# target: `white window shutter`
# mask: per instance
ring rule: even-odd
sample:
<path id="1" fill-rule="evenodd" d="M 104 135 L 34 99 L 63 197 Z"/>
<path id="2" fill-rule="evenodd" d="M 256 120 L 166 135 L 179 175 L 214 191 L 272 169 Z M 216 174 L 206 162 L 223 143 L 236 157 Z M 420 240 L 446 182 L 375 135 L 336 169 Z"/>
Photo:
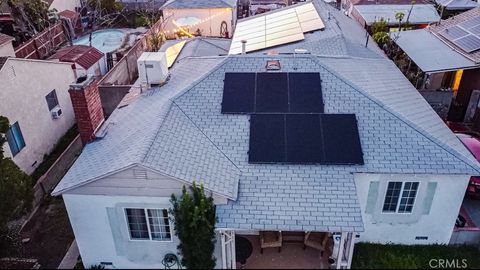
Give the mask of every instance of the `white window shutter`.
<path id="1" fill-rule="evenodd" d="M 373 214 L 376 204 L 378 196 L 379 190 L 379 186 L 380 182 L 378 181 L 371 181 L 370 184 L 369 189 L 366 206 L 365 211 L 365 213 L 369 214 Z"/>
<path id="2" fill-rule="evenodd" d="M 423 210 L 422 214 L 424 215 L 428 215 L 430 212 L 437 185 L 437 182 L 429 182 L 427 186 L 426 196 L 425 197 L 423 201 Z"/>

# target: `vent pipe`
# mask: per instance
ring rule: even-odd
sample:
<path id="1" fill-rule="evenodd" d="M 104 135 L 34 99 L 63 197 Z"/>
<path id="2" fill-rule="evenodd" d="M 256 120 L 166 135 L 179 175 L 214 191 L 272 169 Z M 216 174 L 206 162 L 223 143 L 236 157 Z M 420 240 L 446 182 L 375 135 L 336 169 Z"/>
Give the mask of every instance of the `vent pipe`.
<path id="1" fill-rule="evenodd" d="M 247 41 L 245 40 L 241 40 L 242 46 L 242 55 L 245 55 L 246 53 L 246 45 Z"/>

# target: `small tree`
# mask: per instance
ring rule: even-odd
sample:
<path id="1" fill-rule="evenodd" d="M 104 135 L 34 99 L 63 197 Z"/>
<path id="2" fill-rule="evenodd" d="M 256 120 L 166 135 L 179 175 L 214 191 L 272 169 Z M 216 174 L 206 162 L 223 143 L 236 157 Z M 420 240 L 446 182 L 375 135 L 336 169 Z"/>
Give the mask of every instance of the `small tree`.
<path id="1" fill-rule="evenodd" d="M 215 243 L 215 231 L 214 231 L 216 219 L 215 212 L 215 207 L 212 195 L 206 196 L 203 185 L 197 186 L 194 181 L 191 187 L 191 193 L 187 192 L 185 185 L 182 191 L 182 196 L 179 198 L 172 194 L 171 201 L 173 207 L 170 212 L 174 218 L 175 235 L 179 238 L 180 242 L 178 249 L 179 253 L 182 257 L 181 263 L 188 269 L 214 269 L 216 260 L 213 255 Z"/>

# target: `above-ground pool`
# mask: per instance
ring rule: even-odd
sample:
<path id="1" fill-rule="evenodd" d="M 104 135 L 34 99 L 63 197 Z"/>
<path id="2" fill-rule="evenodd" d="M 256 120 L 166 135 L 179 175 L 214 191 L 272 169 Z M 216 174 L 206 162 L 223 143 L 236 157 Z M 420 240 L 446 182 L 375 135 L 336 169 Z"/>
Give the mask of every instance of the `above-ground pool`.
<path id="1" fill-rule="evenodd" d="M 121 30 L 113 29 L 103 30 L 96 31 L 92 33 L 92 43 L 91 45 L 100 51 L 106 53 L 114 51 L 121 47 L 124 41 L 126 36 L 126 32 Z M 89 39 L 90 35 L 88 34 L 73 41 L 73 45 L 89 45 Z"/>

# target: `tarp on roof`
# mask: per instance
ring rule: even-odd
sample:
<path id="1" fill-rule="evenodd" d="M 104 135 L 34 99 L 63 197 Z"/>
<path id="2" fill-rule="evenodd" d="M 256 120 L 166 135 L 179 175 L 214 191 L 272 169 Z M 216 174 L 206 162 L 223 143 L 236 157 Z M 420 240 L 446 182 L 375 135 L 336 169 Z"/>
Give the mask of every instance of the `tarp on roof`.
<path id="1" fill-rule="evenodd" d="M 399 32 L 399 39 L 393 39 L 396 43 L 420 68 L 423 72 L 437 72 L 449 70 L 454 70 L 464 68 L 471 68 L 477 66 L 474 62 L 466 58 L 444 43 L 426 29 L 421 29 L 417 30 L 405 31 Z"/>
<path id="2" fill-rule="evenodd" d="M 57 59 L 63 62 L 70 62 L 75 63 L 79 65 L 85 69 L 88 69 L 96 63 L 102 58 L 104 54 L 95 48 L 84 45 L 72 45 L 74 46 L 65 47 L 60 49 L 53 55 L 48 59 Z"/>
<path id="3" fill-rule="evenodd" d="M 465 10 L 474 8 L 479 6 L 479 4 L 473 1 L 469 0 L 436 0 L 436 2 L 440 5 L 444 7 L 446 7 L 447 10 Z"/>
<path id="4" fill-rule="evenodd" d="M 396 13 L 401 12 L 405 14 L 404 20 L 406 20 L 411 9 L 411 12 L 408 21 L 411 24 L 426 24 L 439 21 L 440 17 L 436 9 L 433 5 L 427 4 L 418 4 L 414 5 L 404 5 L 355 5 L 354 7 L 365 21 L 369 25 L 383 18 L 388 24 L 392 25 L 399 24 L 395 17 Z"/>

